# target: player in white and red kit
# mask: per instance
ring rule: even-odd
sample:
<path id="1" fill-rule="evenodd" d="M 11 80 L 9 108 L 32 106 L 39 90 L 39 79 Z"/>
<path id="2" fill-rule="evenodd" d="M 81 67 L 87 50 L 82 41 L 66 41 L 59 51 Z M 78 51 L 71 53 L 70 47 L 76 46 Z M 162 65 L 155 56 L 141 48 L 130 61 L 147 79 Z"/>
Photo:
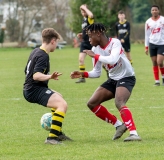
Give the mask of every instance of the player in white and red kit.
<path id="1" fill-rule="evenodd" d="M 129 61 L 124 53 L 120 40 L 113 38 L 108 38 L 105 34 L 106 28 L 102 24 L 98 23 L 94 23 L 88 27 L 86 31 L 89 37 L 90 44 L 93 46 L 92 50 L 83 50 L 86 54 L 93 58 L 93 70 L 88 72 L 83 72 L 75 71 L 70 74 L 72 79 L 81 77 L 90 78 L 96 78 L 100 77 L 102 69 L 102 65 L 103 63 L 109 73 L 110 78 L 99 87 L 95 91 L 90 99 L 87 104 L 90 109 L 96 116 L 105 121 L 112 124 L 116 127 L 116 132 L 112 140 L 119 139 L 128 128 L 130 132 L 130 136 L 123 140 L 126 141 L 141 141 L 141 138 L 138 136 L 131 112 L 126 105 L 126 103 L 130 97 L 133 88 L 136 80 L 134 71 Z M 113 99 L 111 98 L 115 98 L 115 104 L 120 113 L 122 119 L 124 123 L 120 121 L 105 108 L 102 103 L 108 100 Z"/>
<path id="2" fill-rule="evenodd" d="M 164 86 L 164 67 L 163 63 L 164 59 L 164 17 L 159 15 L 159 8 L 157 5 L 153 5 L 151 8 L 151 11 L 152 17 L 147 20 L 145 24 L 145 52 L 148 56 L 148 51 L 149 49 L 151 60 L 152 60 L 154 77 L 155 81 L 155 86 L 160 86 L 159 74 L 159 70 L 160 70 L 162 77 L 162 83 Z"/>

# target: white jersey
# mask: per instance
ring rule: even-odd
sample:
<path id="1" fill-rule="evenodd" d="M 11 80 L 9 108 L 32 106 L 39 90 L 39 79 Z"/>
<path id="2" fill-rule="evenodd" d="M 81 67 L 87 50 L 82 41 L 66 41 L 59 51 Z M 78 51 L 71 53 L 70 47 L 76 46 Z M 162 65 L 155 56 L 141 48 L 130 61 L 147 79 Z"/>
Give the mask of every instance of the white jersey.
<path id="1" fill-rule="evenodd" d="M 100 77 L 102 69 L 102 67 L 103 63 L 106 69 L 107 69 L 109 73 L 109 77 L 112 79 L 117 80 L 121 79 L 125 77 L 134 76 L 134 71 L 129 61 L 124 53 L 120 40 L 119 40 L 115 38 L 110 38 L 108 44 L 107 43 L 106 47 L 102 48 L 98 45 L 98 46 L 92 48 L 92 50 L 95 54 L 95 57 L 92 59 L 93 63 L 93 70 L 88 72 L 88 77 L 93 78 Z"/>
<path id="2" fill-rule="evenodd" d="M 149 42 L 150 43 L 157 45 L 164 45 L 164 17 L 162 16 L 161 16 L 156 20 L 154 20 L 151 18 L 148 19 L 145 24 L 145 47 L 148 47 L 149 46 Z"/>

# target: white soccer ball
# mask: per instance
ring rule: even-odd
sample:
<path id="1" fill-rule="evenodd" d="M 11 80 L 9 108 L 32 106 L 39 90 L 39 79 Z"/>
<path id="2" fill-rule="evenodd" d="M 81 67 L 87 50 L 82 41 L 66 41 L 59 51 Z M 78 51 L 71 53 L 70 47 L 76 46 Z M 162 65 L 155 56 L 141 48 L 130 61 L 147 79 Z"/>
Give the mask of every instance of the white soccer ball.
<path id="1" fill-rule="evenodd" d="M 43 129 L 46 129 L 44 130 L 50 131 L 50 129 L 52 121 L 52 114 L 50 113 L 45 113 L 41 118 L 40 122 Z"/>

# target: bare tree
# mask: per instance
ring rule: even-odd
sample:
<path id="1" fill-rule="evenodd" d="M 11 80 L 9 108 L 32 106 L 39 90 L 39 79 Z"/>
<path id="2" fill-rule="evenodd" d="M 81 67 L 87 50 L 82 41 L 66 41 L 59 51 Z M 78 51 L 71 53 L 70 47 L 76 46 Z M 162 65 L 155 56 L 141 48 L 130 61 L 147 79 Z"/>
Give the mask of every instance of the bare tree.
<path id="1" fill-rule="evenodd" d="M 56 29 L 62 36 L 63 37 L 64 37 L 65 39 L 67 30 L 66 25 L 66 20 L 68 13 L 69 9 L 68 0 L 47 0 L 47 1 L 44 12 L 42 15 L 43 20 L 44 28 L 47 27 L 51 27 Z"/>
<path id="2" fill-rule="evenodd" d="M 29 36 L 32 32 L 40 31 L 44 28 L 48 27 L 52 27 L 56 29 L 64 38 L 65 36 L 67 31 L 66 24 L 66 19 L 67 13 L 69 9 L 68 2 L 68 0 L 7 0 L 8 6 L 9 6 L 8 23 L 8 33 L 10 33 L 10 37 L 11 36 L 16 34 L 19 35 L 19 42 L 22 43 L 26 42 Z M 17 30 L 19 27 L 19 33 L 16 32 L 16 28 Z M 19 23 L 15 23 L 16 20 Z M 18 25 L 14 25 L 14 23 L 16 24 Z"/>
<path id="3" fill-rule="evenodd" d="M 19 7 L 18 16 L 19 14 L 19 20 L 21 24 L 20 24 L 21 26 L 19 40 L 21 42 L 25 42 L 29 36 L 30 34 L 34 29 L 34 24 L 36 21 L 37 16 L 40 16 L 45 7 L 44 8 L 46 1 L 44 0 L 17 0 L 17 3 Z"/>

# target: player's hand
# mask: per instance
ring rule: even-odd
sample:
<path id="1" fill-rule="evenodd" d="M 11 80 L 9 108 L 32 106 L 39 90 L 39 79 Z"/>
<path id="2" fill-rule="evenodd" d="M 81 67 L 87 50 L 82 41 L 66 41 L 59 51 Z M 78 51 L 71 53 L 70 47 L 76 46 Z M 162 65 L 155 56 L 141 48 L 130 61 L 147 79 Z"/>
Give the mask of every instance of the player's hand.
<path id="1" fill-rule="evenodd" d="M 58 77 L 63 74 L 58 72 L 53 72 L 51 75 L 51 79 L 58 80 Z"/>
<path id="2" fill-rule="evenodd" d="M 87 4 L 84 4 L 80 6 L 80 9 L 85 10 L 87 8 L 86 5 Z"/>
<path id="3" fill-rule="evenodd" d="M 82 37 L 82 33 L 78 33 L 77 36 L 77 38 L 81 39 Z"/>
<path id="4" fill-rule="evenodd" d="M 91 57 L 94 58 L 95 55 L 93 51 L 89 50 L 84 50 L 82 51 Z"/>
<path id="5" fill-rule="evenodd" d="M 81 72 L 77 71 L 73 71 L 73 73 L 72 71 L 70 75 L 71 79 L 79 78 L 83 76 L 82 75 Z"/>
<path id="6" fill-rule="evenodd" d="M 124 43 L 125 42 L 124 39 L 119 40 L 122 42 L 120 43 Z"/>
<path id="7" fill-rule="evenodd" d="M 147 56 L 148 54 L 148 49 L 145 49 L 145 52 Z"/>

